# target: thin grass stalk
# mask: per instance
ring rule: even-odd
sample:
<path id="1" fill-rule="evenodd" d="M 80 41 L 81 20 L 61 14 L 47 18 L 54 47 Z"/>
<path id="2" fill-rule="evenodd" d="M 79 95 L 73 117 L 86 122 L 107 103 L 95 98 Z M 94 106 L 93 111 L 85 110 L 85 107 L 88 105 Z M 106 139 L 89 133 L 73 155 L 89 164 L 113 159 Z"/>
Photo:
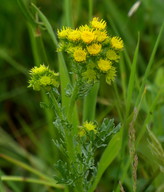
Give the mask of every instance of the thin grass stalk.
<path id="1" fill-rule="evenodd" d="M 61 189 L 64 189 L 64 186 L 60 186 L 60 185 L 58 186 L 52 182 L 42 180 L 34 178 L 21 177 L 17 176 L 1 176 L 1 180 L 3 181 L 7 181 L 22 182 L 32 183 L 39 184 L 49 186 Z"/>

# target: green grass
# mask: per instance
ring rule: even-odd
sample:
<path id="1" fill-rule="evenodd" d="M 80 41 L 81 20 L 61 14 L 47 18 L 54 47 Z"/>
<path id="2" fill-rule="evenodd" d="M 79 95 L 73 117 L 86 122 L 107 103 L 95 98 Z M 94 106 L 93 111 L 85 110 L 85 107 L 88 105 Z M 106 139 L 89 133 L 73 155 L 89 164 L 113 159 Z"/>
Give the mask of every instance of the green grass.
<path id="1" fill-rule="evenodd" d="M 57 29 L 66 26 L 76 27 L 89 21 L 94 16 L 98 16 L 108 22 L 109 32 L 113 35 L 118 35 L 123 38 L 125 47 L 119 63 L 117 67 L 117 80 L 110 86 L 105 84 L 104 79 L 92 89 L 88 96 L 84 100 L 79 100 L 74 110 L 73 116 L 74 127 L 83 120 L 98 120 L 100 123 L 104 117 L 114 118 L 116 123 L 121 123 L 121 132 L 117 133 L 110 142 L 105 150 L 99 150 L 96 155 L 96 160 L 100 160 L 98 168 L 98 173 L 89 192 L 93 192 L 96 189 L 103 192 L 114 191 L 120 191 L 119 181 L 121 181 L 125 191 L 129 192 L 133 191 L 133 182 L 131 161 L 128 144 L 129 140 L 128 131 L 131 126 L 135 129 L 135 152 L 138 156 L 137 179 L 137 191 L 143 191 L 151 192 L 155 191 L 162 192 L 164 187 L 163 184 L 163 170 L 160 158 L 162 154 L 161 149 L 164 145 L 164 94 L 163 90 L 164 86 L 163 80 L 164 62 L 163 54 L 164 50 L 163 46 L 164 36 L 163 12 L 164 6 L 161 0 L 148 0 L 142 1 L 141 5 L 134 15 L 130 18 L 126 15 L 134 2 L 105 0 L 101 2 L 92 0 L 85 1 L 65 0 L 60 2 L 50 1 L 38 1 L 18 0 L 17 3 L 13 0 L 7 1 L 3 0 L 0 7 L 0 23 L 1 27 L 0 36 L 0 68 L 1 72 L 0 97 L 0 171 L 1 178 L 0 183 L 0 191 L 4 192 L 9 190 L 16 192 L 28 191 L 33 192 L 38 191 L 42 192 L 61 191 L 68 191 L 67 188 L 63 189 L 57 189 L 63 186 L 56 184 L 52 177 L 55 175 L 54 163 L 61 157 L 52 140 L 58 137 L 57 133 L 52 124 L 55 117 L 51 111 L 39 107 L 40 100 L 48 103 L 47 97 L 42 93 L 35 93 L 28 89 L 28 70 L 43 63 L 60 72 L 62 103 L 65 108 L 68 112 L 71 101 L 65 94 L 65 90 L 69 82 L 72 82 L 72 78 L 68 72 L 70 65 L 67 65 L 68 61 L 64 55 L 56 52 L 58 41 L 56 37 Z M 160 148 L 159 156 L 154 152 Z M 148 139 L 152 145 L 149 144 Z M 151 131 L 147 130 L 148 127 Z"/>

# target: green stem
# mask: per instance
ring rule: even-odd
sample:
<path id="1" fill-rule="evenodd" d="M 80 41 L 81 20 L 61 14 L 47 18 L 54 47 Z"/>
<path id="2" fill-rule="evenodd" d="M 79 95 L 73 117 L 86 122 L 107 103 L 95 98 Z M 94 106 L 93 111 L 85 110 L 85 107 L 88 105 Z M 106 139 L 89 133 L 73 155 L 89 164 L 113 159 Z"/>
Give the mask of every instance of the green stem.
<path id="1" fill-rule="evenodd" d="M 50 90 L 49 95 L 53 103 L 52 104 L 54 105 L 56 114 L 57 114 L 57 117 L 58 115 L 61 120 L 63 119 L 63 115 L 57 101 L 52 91 L 51 92 Z"/>
<path id="2" fill-rule="evenodd" d="M 89 0 L 88 4 L 89 2 L 89 22 L 92 18 L 93 14 L 93 0 Z"/>
<path id="3" fill-rule="evenodd" d="M 70 100 L 69 107 L 68 111 L 67 116 L 69 122 L 72 122 L 72 116 L 74 109 L 75 103 L 77 98 L 78 90 L 78 85 L 76 82 L 74 89 Z"/>

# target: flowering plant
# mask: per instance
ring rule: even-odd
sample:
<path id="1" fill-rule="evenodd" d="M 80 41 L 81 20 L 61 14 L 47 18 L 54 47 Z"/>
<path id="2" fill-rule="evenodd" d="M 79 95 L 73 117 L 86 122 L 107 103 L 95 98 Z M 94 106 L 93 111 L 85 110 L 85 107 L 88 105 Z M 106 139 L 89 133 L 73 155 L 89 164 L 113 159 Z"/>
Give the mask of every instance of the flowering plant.
<path id="1" fill-rule="evenodd" d="M 72 72 L 74 75 L 74 84 L 68 84 L 65 94 L 70 98 L 68 111 L 65 110 L 58 88 L 60 84 L 58 78 L 59 74 L 52 71 L 44 65 L 31 69 L 30 74 L 29 86 L 38 91 L 42 89 L 49 97 L 51 103 L 50 107 L 54 109 L 55 119 L 53 123 L 55 128 L 58 132 L 58 139 L 54 139 L 54 143 L 61 153 L 62 158 L 57 161 L 55 165 L 56 170 L 55 179 L 58 183 L 67 185 L 70 192 L 81 192 L 94 191 L 96 184 L 95 184 L 98 180 L 96 176 L 102 174 L 102 169 L 100 169 L 101 162 L 96 164 L 95 158 L 95 154 L 98 149 L 102 147 L 106 147 L 111 139 L 111 135 L 116 134 L 120 128 L 120 124 L 115 127 L 113 119 L 105 118 L 100 125 L 95 121 L 86 120 L 80 123 L 78 119 L 73 118 L 76 100 L 80 97 L 87 95 L 91 87 L 99 80 L 102 75 L 105 75 L 107 84 L 110 84 L 115 79 L 116 73 L 116 67 L 114 66 L 119 60 L 119 53 L 123 48 L 123 41 L 118 37 L 111 37 L 107 34 L 106 27 L 106 22 L 97 18 L 93 18 L 89 25 L 82 26 L 77 29 L 65 28 L 58 30 L 59 46 L 58 51 L 65 51 L 70 56 L 72 63 Z"/>

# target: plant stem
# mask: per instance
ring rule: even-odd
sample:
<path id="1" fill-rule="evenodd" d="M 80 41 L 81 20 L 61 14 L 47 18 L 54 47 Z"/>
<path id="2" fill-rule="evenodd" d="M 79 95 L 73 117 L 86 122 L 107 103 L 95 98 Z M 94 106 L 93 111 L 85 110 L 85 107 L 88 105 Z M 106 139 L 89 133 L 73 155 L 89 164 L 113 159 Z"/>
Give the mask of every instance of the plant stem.
<path id="1" fill-rule="evenodd" d="M 78 85 L 79 84 L 75 83 L 75 86 L 70 100 L 69 107 L 67 115 L 67 118 L 69 122 L 72 122 L 72 116 L 74 109 L 75 103 L 77 98 L 78 90 Z"/>
<path id="2" fill-rule="evenodd" d="M 63 115 L 60 108 L 59 107 L 58 103 L 52 91 L 51 92 L 50 90 L 49 95 L 55 108 L 55 112 L 57 116 L 60 116 L 58 117 L 62 120 L 63 119 Z"/>

